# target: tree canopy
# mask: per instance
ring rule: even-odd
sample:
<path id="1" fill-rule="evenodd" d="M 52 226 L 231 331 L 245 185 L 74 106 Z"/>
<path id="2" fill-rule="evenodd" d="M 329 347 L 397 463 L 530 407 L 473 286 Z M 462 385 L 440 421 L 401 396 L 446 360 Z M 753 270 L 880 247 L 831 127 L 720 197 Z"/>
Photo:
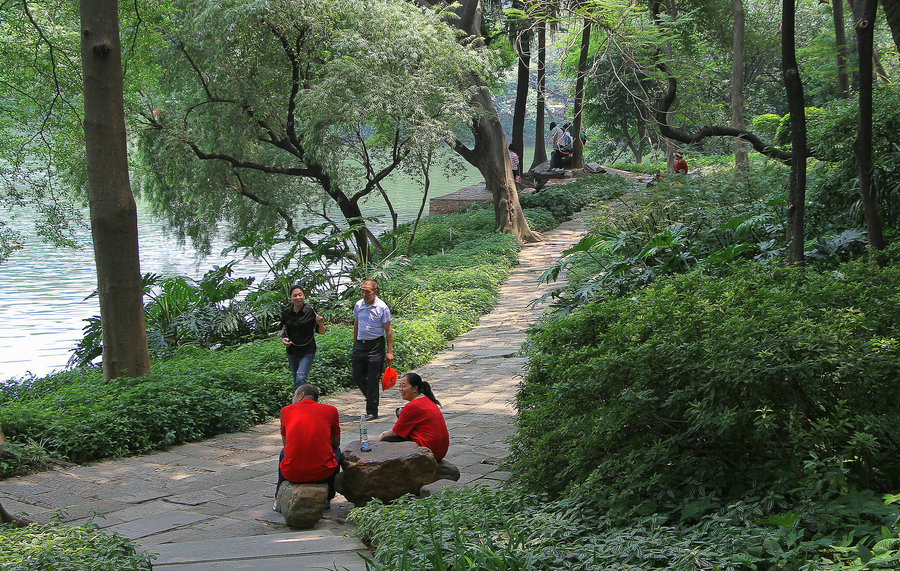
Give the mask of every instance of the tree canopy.
<path id="1" fill-rule="evenodd" d="M 326 200 L 336 205 L 347 223 L 359 225 L 355 238 L 357 252 L 365 257 L 371 234 L 364 230 L 363 200 L 377 191 L 385 177 L 445 141 L 456 139 L 456 130 L 472 120 L 470 76 L 489 77 L 495 61 L 488 50 L 458 42 L 458 33 L 443 22 L 441 11 L 415 8 L 403 1 L 279 0 L 257 3 L 235 1 L 212 3 L 197 11 L 191 2 L 175 2 L 173 16 L 158 15 L 162 42 L 147 45 L 139 60 L 158 70 L 152 89 L 144 92 L 143 127 L 139 134 L 139 154 L 149 173 L 144 182 L 143 194 L 179 231 L 203 244 L 225 221 L 234 232 L 278 226 L 295 233 L 302 215 Z"/>

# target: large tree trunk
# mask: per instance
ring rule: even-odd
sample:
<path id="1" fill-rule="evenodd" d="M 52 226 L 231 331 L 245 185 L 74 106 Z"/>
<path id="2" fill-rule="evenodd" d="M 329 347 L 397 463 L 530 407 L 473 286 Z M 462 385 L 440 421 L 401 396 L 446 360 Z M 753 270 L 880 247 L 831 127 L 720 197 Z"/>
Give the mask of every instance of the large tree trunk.
<path id="1" fill-rule="evenodd" d="M 471 129 L 475 140 L 474 149 L 469 149 L 457 141 L 454 148 L 462 157 L 479 170 L 485 181 L 487 191 L 491 194 L 497 227 L 501 232 L 513 235 L 524 242 L 533 242 L 540 241 L 541 237 L 531 231 L 522 211 L 510 165 L 505 134 L 499 120 L 489 91 L 482 86 L 472 100 L 472 104 L 483 111 L 473 123 Z M 472 37 L 481 38 L 482 13 L 480 0 L 463 0 L 454 11 L 459 17 L 451 22 Z M 435 3 L 443 0 L 421 0 L 430 3 Z"/>
<path id="2" fill-rule="evenodd" d="M 787 233 L 788 247 L 786 261 L 790 263 L 804 263 L 804 223 L 807 145 L 804 92 L 796 58 L 795 41 L 795 0 L 782 0 L 782 67 L 790 115 L 792 148 L 790 186 L 787 209 Z"/>
<path id="3" fill-rule="evenodd" d="M 743 86 L 744 62 L 745 14 L 742 0 L 732 0 L 733 20 L 733 62 L 731 94 L 732 127 L 743 131 L 746 127 L 744 116 L 744 105 Z M 740 139 L 736 139 L 734 143 L 735 161 L 735 168 L 742 171 L 748 167 L 748 153 L 746 143 Z"/>
<path id="4" fill-rule="evenodd" d="M 546 149 L 544 144 L 545 138 L 545 101 L 546 79 L 546 21 L 540 21 L 538 31 L 538 50 L 537 83 L 536 121 L 535 132 L 535 146 L 533 160 L 531 166 L 533 168 L 547 161 Z"/>
<path id="5" fill-rule="evenodd" d="M 850 88 L 850 82 L 848 68 L 847 64 L 848 56 L 847 42 L 844 27 L 843 0 L 832 0 L 833 19 L 835 31 L 837 54 L 838 78 L 840 97 L 845 98 L 849 98 Z"/>
<path id="6" fill-rule="evenodd" d="M 574 116 L 572 130 L 573 144 L 572 169 L 584 169 L 583 143 L 581 137 L 583 118 L 584 83 L 587 70 L 587 60 L 590 44 L 591 22 L 585 17 L 581 41 L 578 69 L 576 80 L 574 110 Z"/>
<path id="7" fill-rule="evenodd" d="M 18 527 L 23 527 L 31 523 L 27 520 L 22 519 L 17 517 L 10 514 L 3 508 L 2 504 L 0 504 L 0 523 L 10 523 Z"/>
<path id="8" fill-rule="evenodd" d="M 117 0 L 81 0 L 81 52 L 84 80 L 84 123 L 90 216 L 98 282 L 103 344 L 103 373 L 106 380 L 124 376 L 139 376 L 149 374 L 150 367 L 142 301 L 142 291 L 138 252 L 137 213 L 129 179 L 124 116 L 123 88 Z"/>
<path id="9" fill-rule="evenodd" d="M 520 169 L 524 168 L 524 128 L 528 97 L 530 74 L 530 46 L 532 38 L 532 32 L 528 29 L 527 22 L 519 19 L 516 23 L 516 32 L 513 39 L 517 55 L 517 85 L 512 127 L 512 138 L 511 143 L 520 160 Z M 522 26 L 527 29 L 521 30 Z"/>
<path id="10" fill-rule="evenodd" d="M 855 145 L 861 199 L 863 206 L 868 234 L 869 244 L 875 249 L 880 250 L 884 249 L 882 221 L 879 205 L 872 186 L 872 134 L 873 60 L 872 56 L 874 29 L 877 6 L 877 0 L 860 0 L 858 6 L 859 14 L 856 20 L 855 30 L 857 37 L 860 75 L 858 136 Z"/>
<path id="11" fill-rule="evenodd" d="M 896 0 L 882 0 L 882 4 L 888 25 L 891 31 L 895 46 L 900 53 L 900 3 Z"/>

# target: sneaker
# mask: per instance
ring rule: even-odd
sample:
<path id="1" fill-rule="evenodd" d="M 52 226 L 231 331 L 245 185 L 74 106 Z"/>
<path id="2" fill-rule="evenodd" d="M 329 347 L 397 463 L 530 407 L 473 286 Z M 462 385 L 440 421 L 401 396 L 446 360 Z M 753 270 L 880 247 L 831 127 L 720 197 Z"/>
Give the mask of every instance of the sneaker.
<path id="1" fill-rule="evenodd" d="M 273 511 L 277 512 L 277 499 L 273 504 L 272 508 L 273 510 Z"/>
<path id="2" fill-rule="evenodd" d="M 369 421 L 373 421 L 379 418 L 377 414 L 369 414 L 366 416 L 366 420 Z"/>

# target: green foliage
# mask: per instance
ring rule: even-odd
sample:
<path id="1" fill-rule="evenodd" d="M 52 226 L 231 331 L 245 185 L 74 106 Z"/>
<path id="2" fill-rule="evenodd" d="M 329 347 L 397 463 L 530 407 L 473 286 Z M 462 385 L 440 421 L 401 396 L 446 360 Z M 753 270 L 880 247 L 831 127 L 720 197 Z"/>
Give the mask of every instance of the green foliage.
<path id="1" fill-rule="evenodd" d="M 858 170 L 854 149 L 858 126 L 858 106 L 855 100 L 837 100 L 826 107 L 820 120 L 810 126 L 809 139 L 812 153 L 822 161 L 811 164 L 809 198 L 814 208 L 810 214 L 810 224 L 821 229 L 840 220 L 845 224 L 863 225 L 863 217 L 858 188 Z M 900 86 L 876 84 L 873 95 L 873 189 L 880 207 L 887 235 L 897 232 L 900 227 L 900 147 L 895 134 L 900 130 Z"/>
<path id="2" fill-rule="evenodd" d="M 156 557 L 149 554 L 137 544 L 117 534 L 102 532 L 92 521 L 76 526 L 65 525 L 55 522 L 41 525 L 33 524 L 23 528 L 17 528 L 7 525 L 0 526 L 0 568 L 9 571 L 82 571 L 88 569 L 92 571 L 149 571 L 152 567 L 151 561 Z"/>
<path id="3" fill-rule="evenodd" d="M 30 439 L 23 443 L 8 441 L 0 447 L 0 479 L 27 474 L 47 469 L 53 465 L 53 460 L 44 447 Z"/>
<path id="4" fill-rule="evenodd" d="M 817 107 L 806 107 L 805 112 L 807 127 L 808 144 L 811 149 L 815 149 L 815 137 L 811 136 L 816 130 L 817 125 L 818 125 L 827 118 L 827 110 Z M 780 121 L 775 136 L 774 143 L 780 147 L 790 150 L 791 146 L 791 120 L 789 112 L 783 116 Z"/>
<path id="5" fill-rule="evenodd" d="M 419 500 L 408 496 L 386 506 L 377 500 L 351 512 L 348 519 L 357 525 L 357 535 L 374 545 L 376 562 L 367 568 L 391 570 L 474 569 L 564 569 L 575 570 L 618 569 L 634 571 L 649 569 L 781 569 L 801 570 L 836 569 L 869 552 L 884 559 L 896 556 L 895 542 L 900 508 L 890 496 L 885 502 L 870 494 L 851 494 L 818 503 L 800 502 L 789 506 L 782 497 L 737 501 L 724 507 L 706 497 L 684 505 L 680 520 L 669 522 L 656 515 L 638 517 L 626 522 L 617 522 L 586 502 L 569 499 L 554 500 L 510 486 L 493 490 L 481 487 L 450 491 Z"/>
<path id="6" fill-rule="evenodd" d="M 776 140 L 777 134 L 781 121 L 781 117 L 772 113 L 767 113 L 754 117 L 752 124 L 754 130 L 762 140 L 773 142 Z"/>
<path id="7" fill-rule="evenodd" d="M 520 203 L 524 209 L 539 208 L 549 211 L 558 220 L 563 220 L 569 218 L 575 213 L 600 200 L 620 195 L 628 188 L 627 183 L 618 177 L 601 176 L 596 176 L 579 178 L 565 184 L 553 185 L 534 192 L 520 195 Z"/>
<path id="8" fill-rule="evenodd" d="M 733 166 L 734 162 L 734 155 L 715 155 L 693 154 L 688 151 L 684 155 L 690 169 L 714 166 Z M 617 169 L 636 173 L 651 174 L 663 173 L 667 172 L 667 165 L 664 159 L 659 161 L 645 161 L 642 163 L 617 163 L 611 166 Z"/>
<path id="9" fill-rule="evenodd" d="M 539 232 L 544 232 L 554 229 L 558 224 L 558 220 L 550 211 L 542 207 L 522 209 L 531 230 Z"/>
<path id="10" fill-rule="evenodd" d="M 205 246 L 226 220 L 232 237 L 274 229 L 294 235 L 302 212 L 320 212 L 324 204 L 337 204 L 346 224 L 365 224 L 364 198 L 377 196 L 378 181 L 385 175 L 404 169 L 413 176 L 420 156 L 455 138 L 456 129 L 471 122 L 473 110 L 470 104 L 475 78 L 495 77 L 495 53 L 481 45 L 459 42 L 458 31 L 445 24 L 443 10 L 418 8 L 400 0 L 330 0 L 251 2 L 215 2 L 198 11 L 191 2 L 178 0 L 170 9 L 149 12 L 141 29 L 159 30 L 166 37 L 178 37 L 179 42 L 159 41 L 142 44 L 135 54 L 138 67 L 154 71 L 143 107 L 135 110 L 143 118 L 137 151 L 148 172 L 141 192 L 180 232 Z M 205 152 L 216 155 L 212 160 L 200 160 Z"/>
<path id="11" fill-rule="evenodd" d="M 197 349 L 181 351 L 174 359 L 154 363 L 154 379 L 116 379 L 104 384 L 99 378 L 68 384 L 40 397 L 5 403 L 0 413 L 0 425 L 10 437 L 39 441 L 50 452 L 74 462 L 80 462 L 142 453 L 227 432 L 236 431 L 274 416 L 289 399 L 289 389 L 282 377 L 259 369 L 258 362 L 249 351 L 213 353 Z"/>
<path id="12" fill-rule="evenodd" d="M 900 476 L 900 452 L 893 428 L 900 420 L 900 386 L 895 381 L 900 375 L 900 307 L 896 293 L 900 249 L 892 247 L 887 267 L 875 268 L 867 259 L 842 264 L 834 271 L 820 273 L 794 268 L 761 269 L 756 264 L 739 264 L 723 275 L 711 276 L 697 272 L 662 279 L 627 297 L 589 304 L 570 315 L 549 320 L 536 330 L 527 350 L 531 358 L 530 375 L 518 394 L 518 435 L 512 450 L 515 474 L 531 487 L 592 498 L 596 505 L 622 515 L 672 510 L 690 497 L 738 497 L 752 490 L 775 490 L 785 493 L 797 486 L 804 460 L 813 455 L 846 472 L 847 485 L 884 490 Z"/>

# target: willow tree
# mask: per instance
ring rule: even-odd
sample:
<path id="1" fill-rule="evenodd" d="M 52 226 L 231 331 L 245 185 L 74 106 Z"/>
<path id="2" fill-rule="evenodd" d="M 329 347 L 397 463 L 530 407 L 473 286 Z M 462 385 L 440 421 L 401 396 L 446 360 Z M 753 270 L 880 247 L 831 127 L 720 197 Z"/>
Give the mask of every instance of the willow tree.
<path id="1" fill-rule="evenodd" d="M 378 194 L 388 176 L 404 168 L 411 151 L 437 147 L 473 118 L 471 77 L 484 78 L 492 74 L 494 58 L 486 49 L 461 43 L 458 32 L 445 24 L 441 11 L 423 10 L 400 0 L 277 0 L 265 3 L 209 2 L 203 10 L 194 10 L 192 1 L 175 0 L 173 18 L 160 13 L 152 24 L 166 41 L 148 45 L 141 62 L 160 71 L 151 90 L 147 90 L 139 152 L 150 173 L 143 190 L 152 203 L 180 231 L 202 245 L 227 221 L 235 233 L 277 227 L 292 235 L 311 205 L 327 203 L 341 213 L 344 227 L 351 226 L 356 254 L 367 259 L 370 245 L 381 246 L 367 227 L 363 201 Z"/>

